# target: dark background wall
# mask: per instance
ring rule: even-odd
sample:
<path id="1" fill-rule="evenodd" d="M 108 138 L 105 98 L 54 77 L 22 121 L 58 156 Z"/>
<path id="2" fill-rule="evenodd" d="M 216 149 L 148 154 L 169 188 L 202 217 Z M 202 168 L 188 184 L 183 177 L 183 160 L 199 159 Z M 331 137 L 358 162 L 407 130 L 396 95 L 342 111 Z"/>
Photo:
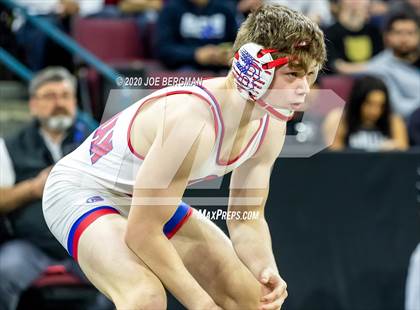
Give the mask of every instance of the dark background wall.
<path id="1" fill-rule="evenodd" d="M 266 214 L 271 230 L 275 255 L 282 275 L 288 284 L 289 297 L 283 308 L 289 310 L 392 310 L 403 309 L 405 281 L 410 254 L 420 240 L 419 200 L 420 168 L 420 152 L 404 153 L 323 153 L 307 159 L 279 159 L 272 173 L 271 188 Z M 186 196 L 227 196 L 229 178 L 224 178 L 222 190 L 189 190 Z M 183 309 L 171 298 L 168 309 Z M 219 222 L 222 229 L 225 223 Z"/>

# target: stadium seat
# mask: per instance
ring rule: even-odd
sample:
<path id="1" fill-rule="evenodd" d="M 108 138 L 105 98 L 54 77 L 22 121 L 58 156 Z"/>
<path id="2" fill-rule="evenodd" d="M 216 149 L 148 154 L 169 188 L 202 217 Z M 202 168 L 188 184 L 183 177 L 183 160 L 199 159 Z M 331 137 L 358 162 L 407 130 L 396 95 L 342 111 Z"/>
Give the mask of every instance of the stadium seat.
<path id="1" fill-rule="evenodd" d="M 353 85 L 354 78 L 350 76 L 344 75 L 333 75 L 329 76 L 325 76 L 320 79 L 320 88 L 323 89 L 330 89 L 332 90 L 345 101 L 347 102 L 348 99 Z"/>
<path id="2" fill-rule="evenodd" d="M 50 265 L 40 278 L 39 278 L 31 285 L 37 288 L 48 286 L 63 285 L 85 285 L 77 276 L 71 273 L 66 270 L 65 266 L 61 265 Z"/>
<path id="3" fill-rule="evenodd" d="M 87 49 L 99 58 L 105 62 L 111 64 L 125 63 L 142 59 L 145 55 L 144 44 L 140 41 L 141 35 L 138 26 L 133 19 L 126 18 L 122 19 L 85 18 L 75 18 L 72 29 L 72 36 L 79 44 Z"/>
<path id="4" fill-rule="evenodd" d="M 48 310 L 59 309 L 63 310 L 84 309 L 84 305 L 90 304 L 96 297 L 97 291 L 91 284 L 82 281 L 79 277 L 68 271 L 64 265 L 50 265 L 47 269 L 38 279 L 33 282 L 29 289 L 27 289 L 22 295 L 17 310 L 26 310 L 39 309 Z"/>
<path id="5" fill-rule="evenodd" d="M 137 23 L 131 18 L 114 19 L 108 18 L 84 18 L 78 17 L 73 21 L 72 28 L 72 36 L 80 45 L 88 50 L 104 62 L 120 71 L 123 68 L 140 68 L 144 66 L 142 60 L 145 55 L 145 44 L 141 40 L 142 36 Z M 89 92 L 91 109 L 96 118 L 99 120 L 103 109 L 103 105 L 107 98 L 100 97 L 104 90 L 103 81 L 97 71 L 89 67 L 84 77 Z M 81 62 L 76 59 L 76 63 Z"/>

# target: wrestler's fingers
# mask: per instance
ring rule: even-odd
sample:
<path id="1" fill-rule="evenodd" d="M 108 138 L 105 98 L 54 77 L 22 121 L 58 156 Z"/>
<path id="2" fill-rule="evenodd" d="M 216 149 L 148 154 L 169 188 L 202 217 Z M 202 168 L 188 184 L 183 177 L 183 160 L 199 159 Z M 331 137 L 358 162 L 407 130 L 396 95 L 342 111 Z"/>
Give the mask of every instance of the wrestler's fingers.
<path id="1" fill-rule="evenodd" d="M 261 300 L 263 302 L 271 302 L 277 299 L 282 295 L 282 291 L 279 289 L 281 288 L 277 288 L 268 294 L 262 297 Z"/>
<path id="2" fill-rule="evenodd" d="M 273 301 L 266 303 L 262 304 L 259 309 L 260 310 L 276 310 L 280 309 L 288 295 L 287 291 L 284 291 L 280 296 Z"/>
<path id="3" fill-rule="evenodd" d="M 262 296 L 261 301 L 265 302 L 269 302 L 274 300 L 278 298 L 285 292 L 287 293 L 287 286 L 284 281 L 280 286 L 276 287 L 273 291 L 266 295 Z"/>

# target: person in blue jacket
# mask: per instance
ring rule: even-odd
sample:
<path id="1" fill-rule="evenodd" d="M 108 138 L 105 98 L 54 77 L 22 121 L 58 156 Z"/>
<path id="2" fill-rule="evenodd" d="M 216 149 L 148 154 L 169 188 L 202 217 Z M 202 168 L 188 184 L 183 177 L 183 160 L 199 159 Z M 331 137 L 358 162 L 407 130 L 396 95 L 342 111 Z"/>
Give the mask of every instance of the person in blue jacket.
<path id="1" fill-rule="evenodd" d="M 155 51 L 159 60 L 171 69 L 216 70 L 227 69 L 231 55 L 231 46 L 235 39 L 238 28 L 236 20 L 236 12 L 219 0 L 175 0 L 169 2 L 162 10 L 158 19 Z"/>

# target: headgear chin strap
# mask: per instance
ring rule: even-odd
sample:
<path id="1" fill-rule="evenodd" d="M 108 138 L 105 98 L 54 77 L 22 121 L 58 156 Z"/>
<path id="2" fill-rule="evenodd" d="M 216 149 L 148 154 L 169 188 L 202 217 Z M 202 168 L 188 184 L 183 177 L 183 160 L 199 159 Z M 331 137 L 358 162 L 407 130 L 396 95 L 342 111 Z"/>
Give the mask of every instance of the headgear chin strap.
<path id="1" fill-rule="evenodd" d="M 267 49 L 255 43 L 245 43 L 236 53 L 233 62 L 232 69 L 235 79 L 236 86 L 241 96 L 247 100 L 252 100 L 256 102 L 268 112 L 276 117 L 287 121 L 293 117 L 293 111 L 277 108 L 263 101 L 261 98 L 266 93 L 272 82 L 275 72 L 275 68 L 287 64 L 289 60 L 287 57 L 283 57 L 273 60 L 271 53 L 274 52 L 279 52 L 275 49 Z"/>

